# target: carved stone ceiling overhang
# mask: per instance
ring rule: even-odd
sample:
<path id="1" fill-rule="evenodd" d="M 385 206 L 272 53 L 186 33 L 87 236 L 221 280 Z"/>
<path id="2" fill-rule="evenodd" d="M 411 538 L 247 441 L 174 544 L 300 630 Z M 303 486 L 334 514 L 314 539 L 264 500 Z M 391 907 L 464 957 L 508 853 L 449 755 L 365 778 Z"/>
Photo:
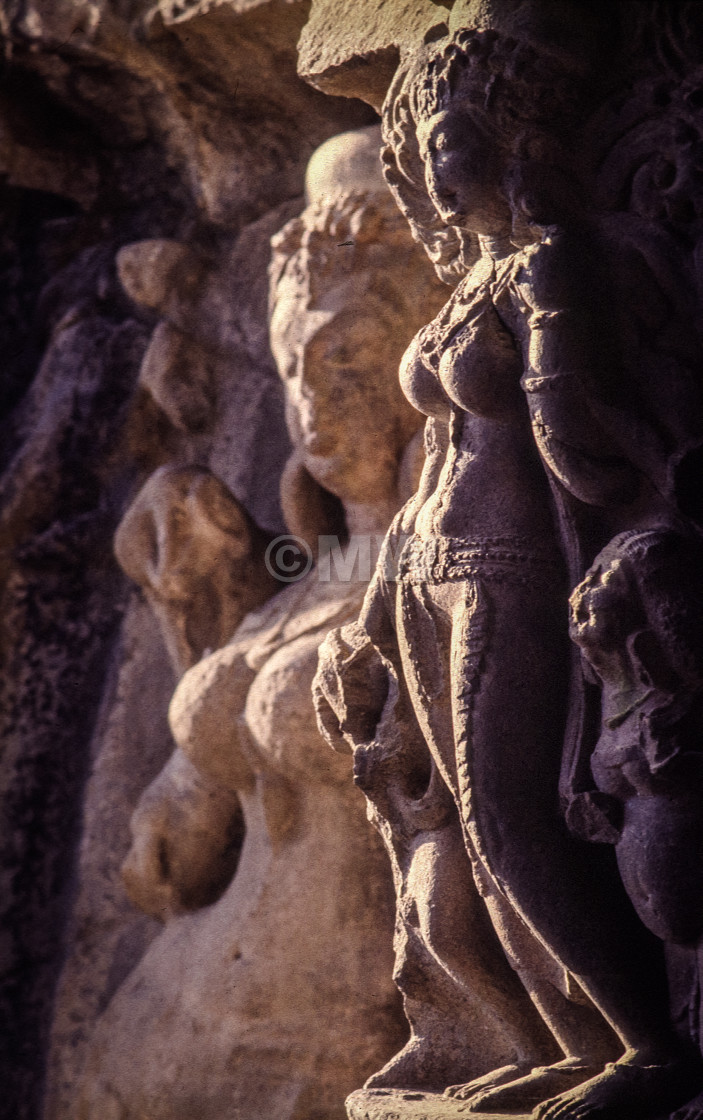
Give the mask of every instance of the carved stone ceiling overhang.
<path id="1" fill-rule="evenodd" d="M 416 52 L 422 45 L 460 27 L 498 28 L 520 38 L 536 38 L 543 48 L 547 42 L 557 55 L 565 52 L 572 60 L 587 50 L 590 18 L 589 9 L 575 0 L 356 0 L 352 3 L 341 3 L 337 0 L 312 0 L 309 19 L 302 31 L 298 46 L 298 73 L 313 86 L 327 93 L 363 99 L 379 111 L 398 64 L 404 56 Z"/>
<path id="2" fill-rule="evenodd" d="M 358 0 L 342 5 L 336 0 L 312 0 L 310 17 L 302 32 L 298 46 L 298 72 L 310 84 L 327 93 L 359 98 L 366 101 L 379 111 L 402 54 L 418 45 L 429 32 L 448 21 L 452 0 L 440 4 L 429 0 Z"/>
<path id="3" fill-rule="evenodd" d="M 0 33 L 5 58 L 0 68 L 0 168 L 12 185 L 36 188 L 49 181 L 82 205 L 89 205 L 101 189 L 95 151 L 109 151 L 107 175 L 115 178 L 113 153 L 158 144 L 209 220 L 232 227 L 301 192 L 304 165 L 314 147 L 342 128 L 370 122 L 368 110 L 324 97 L 296 74 L 296 43 L 309 12 L 310 0 L 151 0 L 1 0 Z M 34 119 L 45 118 L 53 105 L 66 117 L 67 135 L 36 137 Z M 40 112 L 27 112 L 29 85 Z M 66 163 L 65 175 L 55 172 Z"/>

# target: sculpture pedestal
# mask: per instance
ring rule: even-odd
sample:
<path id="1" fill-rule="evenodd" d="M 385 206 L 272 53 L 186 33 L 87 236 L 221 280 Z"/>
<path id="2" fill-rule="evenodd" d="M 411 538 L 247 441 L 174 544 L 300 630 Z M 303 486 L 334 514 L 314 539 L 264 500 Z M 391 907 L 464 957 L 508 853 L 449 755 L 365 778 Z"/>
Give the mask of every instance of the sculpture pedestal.
<path id="1" fill-rule="evenodd" d="M 507 1113 L 469 1112 L 468 1102 L 445 1097 L 440 1093 L 427 1093 L 419 1091 L 396 1089 L 371 1089 L 355 1091 L 345 1100 L 348 1120 L 532 1120 L 531 1113 Z M 655 1120 L 667 1120 L 667 1115 L 662 1115 Z"/>
<path id="2" fill-rule="evenodd" d="M 346 1100 L 346 1107 L 349 1120 L 469 1120 L 474 1117 L 478 1120 L 530 1120 L 530 1113 L 469 1113 L 468 1102 L 445 1097 L 440 1093 L 426 1093 L 419 1091 L 396 1089 L 370 1089 L 353 1092 Z"/>

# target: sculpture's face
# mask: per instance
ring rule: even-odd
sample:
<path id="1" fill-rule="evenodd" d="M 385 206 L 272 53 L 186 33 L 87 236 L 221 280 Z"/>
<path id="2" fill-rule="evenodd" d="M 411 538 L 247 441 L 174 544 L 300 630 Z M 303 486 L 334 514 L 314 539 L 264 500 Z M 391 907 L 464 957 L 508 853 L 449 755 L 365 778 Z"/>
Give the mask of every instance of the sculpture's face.
<path id="1" fill-rule="evenodd" d="M 468 110 L 459 103 L 454 107 L 440 111 L 418 125 L 417 136 L 424 165 L 427 190 L 442 220 L 449 225 L 461 227 L 480 235 L 499 236 L 511 229 L 511 211 L 500 187 L 502 167 L 500 155 L 494 139 L 481 129 Z"/>
<path id="2" fill-rule="evenodd" d="M 398 339 L 398 316 L 357 277 L 325 291 L 321 300 L 312 308 L 306 285 L 289 278 L 279 286 L 270 331 L 271 348 L 285 387 L 289 430 L 308 471 L 321 485 L 344 501 L 370 502 L 385 499 L 394 492 L 399 456 L 413 429 L 413 414 L 400 395 L 396 372 L 405 337 Z"/>
<path id="3" fill-rule="evenodd" d="M 597 566 L 590 571 L 572 595 L 570 629 L 571 637 L 582 649 L 590 662 L 598 669 L 603 656 L 619 649 L 624 649 L 631 626 L 633 612 L 632 595 L 622 561 L 617 559 L 604 568 Z"/>

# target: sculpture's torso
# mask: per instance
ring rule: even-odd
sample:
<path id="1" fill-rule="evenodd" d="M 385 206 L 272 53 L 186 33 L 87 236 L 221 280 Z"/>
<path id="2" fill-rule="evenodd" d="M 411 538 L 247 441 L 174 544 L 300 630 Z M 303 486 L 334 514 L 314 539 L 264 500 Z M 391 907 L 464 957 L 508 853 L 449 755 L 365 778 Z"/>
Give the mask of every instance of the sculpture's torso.
<path id="1" fill-rule="evenodd" d="M 331 752 L 318 733 L 310 694 L 319 643 L 332 625 L 346 622 L 359 610 L 364 584 L 320 582 L 314 570 L 305 582 L 291 586 L 247 617 L 230 644 L 203 659 L 183 676 L 173 698 L 170 717 L 177 744 L 189 753 L 220 756 L 216 775 L 237 791 L 245 817 L 245 839 L 235 878 L 216 904 L 170 922 L 109 1005 L 92 1056 L 96 1068 L 87 1076 L 91 1102 L 105 1103 L 114 1089 L 128 1103 L 129 1115 L 171 1116 L 170 1078 L 175 1065 L 189 1070 L 183 1085 L 213 1085 L 216 1097 L 199 1096 L 197 1113 L 204 1118 L 221 1116 L 224 1105 L 246 1120 L 265 1115 L 291 1116 L 309 1090 L 333 1116 L 341 1115 L 343 1099 L 403 1038 L 391 976 L 392 902 L 390 875 L 380 843 L 366 821 L 363 798 L 350 781 L 350 761 Z M 111 1040 L 119 1037 L 121 1050 L 115 1062 Z M 143 1000 L 147 988 L 155 998 Z"/>
<path id="2" fill-rule="evenodd" d="M 511 258 L 497 263 L 481 258 L 437 318 L 417 335 L 405 357 L 401 376 L 405 392 L 416 408 L 449 422 L 449 447 L 436 487 L 417 514 L 414 531 L 422 538 L 441 537 L 476 539 L 514 537 L 544 545 L 554 537 L 547 478 L 535 446 L 520 380 L 524 369 L 523 347 L 528 345 L 527 305 L 518 285 L 519 262 Z"/>

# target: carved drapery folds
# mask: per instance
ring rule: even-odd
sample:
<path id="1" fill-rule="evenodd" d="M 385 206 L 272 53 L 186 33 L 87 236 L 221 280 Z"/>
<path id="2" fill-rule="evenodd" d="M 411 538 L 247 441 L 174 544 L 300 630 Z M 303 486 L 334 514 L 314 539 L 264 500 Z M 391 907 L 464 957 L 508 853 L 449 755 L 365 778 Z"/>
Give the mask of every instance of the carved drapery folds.
<path id="1" fill-rule="evenodd" d="M 332 746 L 354 751 L 355 773 L 392 858 L 398 903 L 397 975 L 412 1030 L 411 1043 L 349 1103 L 351 1117 L 415 1114 L 407 1090 L 424 1090 L 427 1115 L 450 1118 L 465 1100 L 471 1112 L 531 1112 L 538 1120 L 702 1115 L 694 1096 L 703 1082 L 694 991 L 690 1026 L 673 1020 L 664 953 L 676 945 L 691 956 L 701 935 L 699 767 L 702 654 L 700 642 L 701 511 L 698 482 L 703 443 L 698 272 L 701 194 L 696 169 L 703 127 L 698 56 L 703 26 L 696 4 L 581 6 L 528 0 L 517 4 L 460 4 L 400 64 L 383 105 L 384 172 L 399 206 L 452 292 L 441 312 L 418 332 L 401 362 L 400 379 L 408 399 L 426 415 L 427 464 L 416 495 L 397 518 L 385 545 L 394 563 L 379 565 L 359 620 L 326 639 L 315 686 L 318 720 Z M 485 982 L 497 977 L 491 932 L 467 913 L 485 913 L 533 1005 Z M 464 990 L 478 1003 L 479 1030 L 457 1029 Z M 484 1026 L 500 1021 L 503 1059 Z M 464 843 L 442 844 L 451 827 Z M 571 639 L 566 600 L 573 589 Z"/>

